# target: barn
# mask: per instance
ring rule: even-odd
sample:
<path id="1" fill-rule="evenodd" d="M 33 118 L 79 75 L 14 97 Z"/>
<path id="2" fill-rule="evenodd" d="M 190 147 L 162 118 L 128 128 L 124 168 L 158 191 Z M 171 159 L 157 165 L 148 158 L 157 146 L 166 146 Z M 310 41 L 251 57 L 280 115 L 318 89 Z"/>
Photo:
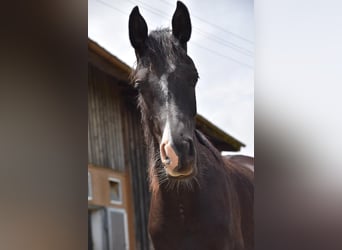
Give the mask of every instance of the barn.
<path id="1" fill-rule="evenodd" d="M 147 230 L 147 224 L 149 204 L 149 193 L 147 175 L 147 161 L 139 112 L 136 106 L 136 92 L 129 84 L 129 76 L 131 72 L 131 68 L 93 41 L 88 38 L 88 226 L 88 250 L 147 250 L 151 248 Z M 196 118 L 196 125 L 220 151 L 238 151 L 245 145 L 223 131 L 199 114 Z"/>

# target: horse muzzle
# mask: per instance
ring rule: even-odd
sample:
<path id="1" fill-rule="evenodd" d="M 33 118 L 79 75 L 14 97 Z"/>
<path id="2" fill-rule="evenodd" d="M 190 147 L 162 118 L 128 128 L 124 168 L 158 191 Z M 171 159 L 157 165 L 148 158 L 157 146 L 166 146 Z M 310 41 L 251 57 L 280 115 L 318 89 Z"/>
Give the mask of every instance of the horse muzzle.
<path id="1" fill-rule="evenodd" d="M 170 176 L 175 178 L 188 177 L 194 173 L 195 159 L 195 151 L 192 139 L 183 139 L 176 144 L 172 143 L 168 141 L 162 142 L 160 145 L 160 156 L 166 172 Z"/>

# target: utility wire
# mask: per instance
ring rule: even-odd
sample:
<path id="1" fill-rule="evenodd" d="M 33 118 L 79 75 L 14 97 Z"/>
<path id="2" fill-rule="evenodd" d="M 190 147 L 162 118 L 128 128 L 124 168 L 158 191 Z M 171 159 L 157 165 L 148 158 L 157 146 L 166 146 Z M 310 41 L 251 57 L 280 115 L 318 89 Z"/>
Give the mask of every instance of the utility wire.
<path id="1" fill-rule="evenodd" d="M 241 47 L 233 43 L 227 41 L 213 34 L 211 34 L 202 30 L 198 28 L 194 27 L 200 35 L 220 44 L 226 47 L 228 47 L 237 51 L 240 52 L 240 53 L 250 57 L 253 57 L 253 52 L 244 48 Z"/>
<path id="2" fill-rule="evenodd" d="M 191 44 L 193 44 L 202 49 L 207 50 L 207 51 L 212 53 L 216 55 L 229 60 L 246 67 L 252 69 L 254 68 L 252 66 L 242 62 L 229 56 L 224 55 L 216 51 L 203 46 L 194 41 L 192 41 Z"/>
<path id="3" fill-rule="evenodd" d="M 214 50 L 213 50 L 201 45 L 194 41 L 192 41 L 191 44 L 193 44 L 202 49 L 212 53 L 216 55 L 234 62 L 240 65 L 244 66 L 248 68 L 253 69 L 253 67 L 252 66 L 242 62 L 229 56 L 224 55 Z M 105 6 L 119 12 L 127 17 L 129 14 L 114 6 L 104 1 L 100 0 L 96 0 L 96 1 Z M 155 13 L 155 14 L 160 16 L 165 19 L 165 17 L 157 13 Z M 129 1 L 131 0 L 127 0 Z"/>
<path id="4" fill-rule="evenodd" d="M 248 43 L 253 44 L 254 44 L 253 41 L 252 41 L 241 36 L 222 27 L 216 24 L 209 22 L 206 20 L 196 15 L 192 14 L 191 15 L 191 16 L 196 18 L 201 21 L 216 28 L 221 30 L 221 31 L 225 32 L 242 40 L 243 40 Z M 175 5 L 165 0 L 162 0 L 160 1 L 170 6 L 174 6 Z"/>
<path id="5" fill-rule="evenodd" d="M 252 57 L 253 57 L 253 52 L 248 50 L 233 43 L 225 40 L 218 36 L 213 34 L 211 34 L 199 28 L 195 27 L 193 28 L 198 31 L 199 31 L 200 35 L 201 35 L 206 38 L 218 43 L 222 45 L 233 49 L 247 56 Z M 168 14 L 158 9 L 157 9 L 150 5 L 145 3 L 145 2 L 138 0 L 134 1 L 130 0 L 126 0 L 134 4 L 138 4 L 135 2 L 139 2 L 143 7 L 143 8 L 152 13 L 166 20 L 167 20 L 167 18 Z"/>
<path id="6" fill-rule="evenodd" d="M 128 15 L 129 17 L 129 13 L 127 13 L 116 7 L 104 1 L 100 0 L 95 0 L 98 2 L 109 8 L 113 9 L 119 12 L 127 17 Z"/>

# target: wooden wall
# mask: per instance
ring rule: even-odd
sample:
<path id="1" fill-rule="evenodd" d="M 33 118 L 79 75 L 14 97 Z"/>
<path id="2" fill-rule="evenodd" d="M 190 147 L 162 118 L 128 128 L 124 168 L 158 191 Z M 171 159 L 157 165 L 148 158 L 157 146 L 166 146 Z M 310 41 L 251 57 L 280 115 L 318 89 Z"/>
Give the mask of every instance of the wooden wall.
<path id="1" fill-rule="evenodd" d="M 118 171 L 123 172 L 125 167 L 124 157 L 123 134 L 120 99 L 120 94 L 116 85 L 115 80 L 94 67 L 90 66 L 88 70 L 88 162 L 92 164 L 110 168 Z"/>
<path id="2" fill-rule="evenodd" d="M 123 173 L 130 188 L 130 206 L 128 206 L 128 214 L 132 214 L 135 228 L 135 249 L 140 250 L 150 250 L 150 245 L 147 230 L 148 212 L 149 208 L 150 196 L 148 188 L 147 171 L 147 161 L 141 124 L 140 114 L 136 107 L 135 96 L 129 87 L 127 82 L 123 82 L 112 76 L 106 74 L 91 63 L 89 63 L 88 68 L 88 162 L 95 167 L 108 168 Z"/>
<path id="3" fill-rule="evenodd" d="M 125 130 L 125 142 L 127 142 L 125 149 L 126 155 L 126 165 L 130 167 L 132 188 L 134 191 L 133 199 L 136 222 L 136 232 L 137 244 L 136 242 L 137 249 L 148 250 L 150 245 L 148 237 L 147 226 L 150 201 L 150 196 L 148 183 L 147 170 L 148 164 L 146 154 L 146 150 L 142 131 L 140 115 L 139 111 L 137 111 L 135 103 L 131 103 L 129 99 L 125 99 L 125 114 L 123 117 L 123 126 Z"/>

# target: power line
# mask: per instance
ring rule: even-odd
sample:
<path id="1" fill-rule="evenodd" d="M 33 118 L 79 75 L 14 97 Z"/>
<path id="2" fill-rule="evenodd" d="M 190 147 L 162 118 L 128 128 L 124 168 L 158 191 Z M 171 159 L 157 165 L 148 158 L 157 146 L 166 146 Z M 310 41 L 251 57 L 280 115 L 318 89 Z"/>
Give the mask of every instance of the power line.
<path id="1" fill-rule="evenodd" d="M 224 55 L 216 51 L 203 46 L 194 41 L 192 41 L 191 44 L 194 44 L 200 48 L 208 51 L 209 52 L 210 52 L 216 55 L 229 60 L 246 67 L 252 69 L 254 68 L 252 66 L 242 62 L 229 56 Z"/>
<path id="2" fill-rule="evenodd" d="M 223 39 L 218 36 L 209 33 L 195 27 L 194 27 L 200 34 L 201 35 L 222 45 L 226 47 L 228 47 L 237 51 L 247 56 L 252 57 L 253 57 L 253 52 L 230 42 Z"/>
<path id="3" fill-rule="evenodd" d="M 225 40 L 213 34 L 211 34 L 197 27 L 194 27 L 195 30 L 199 31 L 200 35 L 201 35 L 207 38 L 224 46 L 228 47 L 237 51 L 247 56 L 252 57 L 253 57 L 253 52 L 248 50 L 233 43 Z M 145 3 L 141 1 L 137 0 L 136 0 L 137 2 L 131 0 L 126 0 L 134 4 L 141 3 L 144 9 L 166 20 L 168 20 L 166 16 L 168 16 L 168 14 Z"/>
<path id="4" fill-rule="evenodd" d="M 192 14 L 191 15 L 191 16 L 196 18 L 201 21 L 218 29 L 229 34 L 238 38 L 245 41 L 246 42 L 252 44 L 254 44 L 253 41 L 252 41 L 241 36 L 222 27 L 216 24 L 209 22 L 206 20 L 196 15 Z M 169 2 L 165 0 L 162 0 L 160 1 L 170 6 L 174 6 L 174 4 L 172 4 Z"/>
<path id="5" fill-rule="evenodd" d="M 100 0 L 95 0 L 98 2 L 106 6 L 107 7 L 108 7 L 117 11 L 126 16 L 126 17 L 129 16 L 129 13 L 127 13 L 118 8 L 117 9 L 114 5 L 113 7 L 112 5 L 107 3 L 107 2 Z"/>
<path id="6" fill-rule="evenodd" d="M 139 0 L 135 0 L 138 2 L 142 4 L 143 5 L 147 6 L 151 9 L 155 10 L 157 15 L 162 16 L 159 14 L 161 14 L 165 15 L 161 17 L 167 18 L 165 17 L 168 16 L 168 13 L 162 11 L 158 9 L 157 9 L 150 5 L 145 2 Z M 134 4 L 138 4 L 135 2 L 130 0 L 126 0 Z"/>
<path id="7" fill-rule="evenodd" d="M 242 62 L 229 56 L 224 55 L 214 50 L 213 50 L 201 45 L 194 41 L 192 41 L 191 44 L 195 44 L 196 46 L 200 48 L 216 55 L 234 62 L 240 65 L 253 69 L 253 67 L 252 66 Z M 106 2 L 101 0 L 97 0 L 97 1 L 107 7 L 117 11 L 126 16 L 130 15 L 129 14 L 116 7 L 111 5 Z M 160 16 L 160 14 L 156 13 L 155 14 Z M 160 17 L 164 18 L 166 17 L 162 16 Z M 131 0 L 127 0 L 129 1 Z"/>

